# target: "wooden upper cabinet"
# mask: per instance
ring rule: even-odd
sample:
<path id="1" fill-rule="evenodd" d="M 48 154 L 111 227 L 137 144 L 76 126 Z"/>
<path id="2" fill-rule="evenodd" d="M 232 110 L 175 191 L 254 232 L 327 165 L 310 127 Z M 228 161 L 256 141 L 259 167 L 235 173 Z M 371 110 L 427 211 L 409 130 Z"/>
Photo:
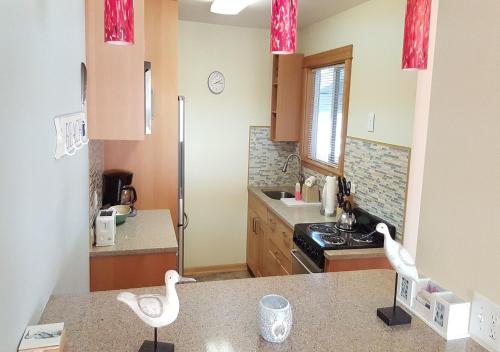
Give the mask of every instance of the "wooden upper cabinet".
<path id="1" fill-rule="evenodd" d="M 274 141 L 299 141 L 300 137 L 301 118 L 302 80 L 303 70 L 302 66 L 303 62 L 303 54 L 292 54 L 290 55 L 274 55 L 273 60 L 272 94 L 271 115 L 271 139 Z"/>
<path id="2" fill-rule="evenodd" d="M 108 45 L 104 41 L 104 0 L 86 0 L 86 54 L 87 76 L 87 108 L 89 137 L 93 139 L 112 140 L 143 140 L 145 132 L 144 101 L 144 65 L 145 51 L 144 28 L 144 0 L 134 0 L 134 45 Z"/>

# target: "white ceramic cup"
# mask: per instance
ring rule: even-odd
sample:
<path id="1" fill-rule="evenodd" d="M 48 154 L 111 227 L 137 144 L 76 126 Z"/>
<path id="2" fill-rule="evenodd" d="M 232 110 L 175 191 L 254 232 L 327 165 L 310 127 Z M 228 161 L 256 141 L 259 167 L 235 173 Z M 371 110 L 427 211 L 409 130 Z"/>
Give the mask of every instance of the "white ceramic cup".
<path id="1" fill-rule="evenodd" d="M 291 306 L 288 300 L 281 296 L 273 294 L 264 296 L 260 301 L 259 306 L 259 322 L 261 335 L 266 341 L 274 343 L 280 343 L 286 340 L 291 332 L 292 324 L 292 311 Z"/>

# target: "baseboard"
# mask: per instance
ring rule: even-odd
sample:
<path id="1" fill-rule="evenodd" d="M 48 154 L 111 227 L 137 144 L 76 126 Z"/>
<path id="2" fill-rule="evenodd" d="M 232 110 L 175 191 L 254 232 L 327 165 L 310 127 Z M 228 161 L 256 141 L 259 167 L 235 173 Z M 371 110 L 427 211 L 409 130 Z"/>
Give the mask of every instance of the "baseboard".
<path id="1" fill-rule="evenodd" d="M 243 271 L 247 270 L 247 263 L 242 263 L 240 264 L 232 264 L 212 266 L 198 267 L 185 268 L 184 272 L 184 276 L 193 276 L 207 274 L 212 274 L 232 272 Z"/>

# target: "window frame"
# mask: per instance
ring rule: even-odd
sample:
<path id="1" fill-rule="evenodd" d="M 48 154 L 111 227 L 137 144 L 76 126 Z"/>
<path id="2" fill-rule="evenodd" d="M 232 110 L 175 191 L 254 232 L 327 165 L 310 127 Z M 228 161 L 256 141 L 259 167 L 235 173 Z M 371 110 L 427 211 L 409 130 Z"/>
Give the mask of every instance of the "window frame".
<path id="1" fill-rule="evenodd" d="M 349 103 L 352 61 L 353 44 L 343 47 L 304 57 L 303 64 L 303 91 L 301 147 L 300 150 L 303 165 L 317 172 L 342 176 L 344 171 L 344 164 L 345 148 L 347 133 Z M 341 138 L 338 167 L 333 166 L 310 158 L 308 154 L 309 146 L 308 142 L 309 138 L 309 112 L 312 107 L 314 95 L 314 90 L 312 86 L 314 75 L 312 71 L 316 69 L 335 65 L 344 64 L 345 66 L 341 132 Z"/>

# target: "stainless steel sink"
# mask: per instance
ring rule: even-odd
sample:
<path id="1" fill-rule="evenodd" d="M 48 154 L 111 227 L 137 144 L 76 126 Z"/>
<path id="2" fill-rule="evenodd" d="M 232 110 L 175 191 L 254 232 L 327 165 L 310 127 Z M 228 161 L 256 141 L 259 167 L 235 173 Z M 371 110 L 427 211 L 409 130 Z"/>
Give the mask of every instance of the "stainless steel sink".
<path id="1" fill-rule="evenodd" d="M 268 197 L 275 200 L 279 200 L 282 198 L 294 198 L 294 195 L 291 193 L 286 191 L 266 190 L 262 190 L 263 193 Z"/>

